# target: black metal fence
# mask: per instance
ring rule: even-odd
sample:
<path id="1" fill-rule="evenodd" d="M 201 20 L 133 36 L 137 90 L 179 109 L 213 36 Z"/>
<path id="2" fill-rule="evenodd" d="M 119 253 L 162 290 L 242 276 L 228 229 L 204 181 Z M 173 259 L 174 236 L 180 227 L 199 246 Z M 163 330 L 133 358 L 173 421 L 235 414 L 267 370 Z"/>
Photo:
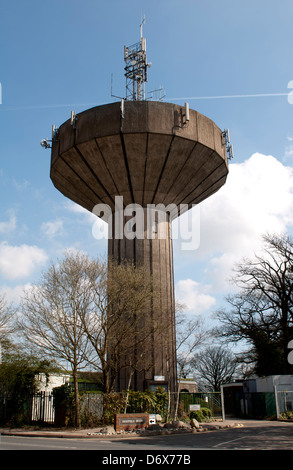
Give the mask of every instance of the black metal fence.
<path id="1" fill-rule="evenodd" d="M 7 396 L 0 396 L 0 424 L 6 424 L 12 422 L 18 424 L 25 424 L 42 423 L 53 424 L 55 419 L 55 411 L 53 401 L 53 394 L 46 392 L 40 392 L 35 394 L 23 397 L 17 401 Z"/>
<path id="2" fill-rule="evenodd" d="M 54 405 L 54 398 L 52 393 L 46 392 L 39 392 L 21 398 L 18 403 L 6 396 L 0 396 L 0 425 L 4 425 L 12 423 L 22 425 L 31 425 L 35 424 L 44 425 L 65 425 L 65 420 L 63 414 L 63 407 L 57 408 Z M 97 393 L 85 393 L 80 395 L 80 408 L 85 420 L 90 421 L 96 420 L 102 418 L 103 408 L 103 398 L 101 394 Z"/>

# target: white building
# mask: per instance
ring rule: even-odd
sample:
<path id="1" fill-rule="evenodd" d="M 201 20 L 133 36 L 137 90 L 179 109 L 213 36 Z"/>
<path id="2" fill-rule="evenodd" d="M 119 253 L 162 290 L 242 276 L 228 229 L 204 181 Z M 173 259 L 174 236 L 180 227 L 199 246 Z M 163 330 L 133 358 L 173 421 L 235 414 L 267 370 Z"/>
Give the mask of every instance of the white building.
<path id="1" fill-rule="evenodd" d="M 36 375 L 35 379 L 37 387 L 38 392 L 46 392 L 51 393 L 53 389 L 53 388 L 61 386 L 69 382 L 71 376 L 68 374 L 51 374 L 47 375 L 43 373 L 39 373 L 41 374 Z"/>

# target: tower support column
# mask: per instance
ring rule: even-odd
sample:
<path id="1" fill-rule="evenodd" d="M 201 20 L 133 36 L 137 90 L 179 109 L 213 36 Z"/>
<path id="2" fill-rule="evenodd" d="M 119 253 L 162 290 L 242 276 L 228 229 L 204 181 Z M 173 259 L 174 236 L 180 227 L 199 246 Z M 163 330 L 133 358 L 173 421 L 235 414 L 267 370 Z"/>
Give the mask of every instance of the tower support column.
<path id="1" fill-rule="evenodd" d="M 147 325 L 153 324 L 153 331 L 144 343 L 139 345 L 139 351 L 133 353 L 132 363 L 134 367 L 130 369 L 125 361 L 131 358 L 121 358 L 115 388 L 118 392 L 127 389 L 129 382 L 130 374 L 132 374 L 131 386 L 132 390 L 141 390 L 152 389 L 158 385 L 164 386 L 171 392 L 175 392 L 177 379 L 176 368 L 175 308 L 173 265 L 173 257 L 170 214 L 159 211 L 154 211 L 148 208 L 140 208 L 142 212 L 133 216 L 120 213 L 118 217 L 113 214 L 112 219 L 112 235 L 109 239 L 108 246 L 108 258 L 117 262 L 130 261 L 136 266 L 143 266 L 152 276 L 156 293 L 147 313 Z M 144 362 L 145 368 L 135 367 L 136 355 L 141 357 L 145 355 Z M 120 230 L 116 226 L 119 220 Z M 123 225 L 123 233 L 120 232 Z"/>

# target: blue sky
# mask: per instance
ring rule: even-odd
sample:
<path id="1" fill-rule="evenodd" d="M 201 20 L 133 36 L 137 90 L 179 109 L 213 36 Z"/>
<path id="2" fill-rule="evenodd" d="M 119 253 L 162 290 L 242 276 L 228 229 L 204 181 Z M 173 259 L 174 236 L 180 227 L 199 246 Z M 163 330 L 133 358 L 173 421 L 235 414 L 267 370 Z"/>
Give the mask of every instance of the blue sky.
<path id="1" fill-rule="evenodd" d="M 143 33 L 147 40 L 148 61 L 152 62 L 147 90 L 164 86 L 166 101 L 182 104 L 187 100 L 191 108 L 211 118 L 222 129 L 229 128 L 234 151 L 226 186 L 200 206 L 200 245 L 197 250 L 182 252 L 179 241 L 174 242 L 175 281 L 178 298 L 186 303 L 189 313 L 207 315 L 220 305 L 231 287 L 227 281 L 235 261 L 260 249 L 260 235 L 268 231 L 292 233 L 293 213 L 293 102 L 288 95 L 293 77 L 293 3 L 289 0 L 272 1 L 192 0 L 82 0 L 0 0 L 0 80 L 2 91 L 2 103 L 0 107 L 0 289 L 12 300 L 18 300 L 23 287 L 38 281 L 41 272 L 68 248 L 82 249 L 91 256 L 107 253 L 107 242 L 93 238 L 93 216 L 81 210 L 56 190 L 50 180 L 50 150 L 44 150 L 40 145 L 41 140 L 51 135 L 52 124 L 59 126 L 70 117 L 71 108 L 78 112 L 93 106 L 112 102 L 111 91 L 111 72 L 114 78 L 114 94 L 125 96 L 123 47 L 139 41 L 139 25 L 144 13 L 146 17 Z"/>

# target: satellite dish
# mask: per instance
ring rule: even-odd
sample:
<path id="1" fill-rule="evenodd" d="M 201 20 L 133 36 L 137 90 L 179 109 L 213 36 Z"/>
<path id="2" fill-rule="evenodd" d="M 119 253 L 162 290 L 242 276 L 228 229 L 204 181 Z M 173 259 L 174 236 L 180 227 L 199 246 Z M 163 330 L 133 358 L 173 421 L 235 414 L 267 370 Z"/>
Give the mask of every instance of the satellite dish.
<path id="1" fill-rule="evenodd" d="M 46 149 L 51 148 L 50 144 L 49 144 L 47 139 L 43 139 L 42 141 L 41 139 L 40 145 L 44 148 Z"/>

